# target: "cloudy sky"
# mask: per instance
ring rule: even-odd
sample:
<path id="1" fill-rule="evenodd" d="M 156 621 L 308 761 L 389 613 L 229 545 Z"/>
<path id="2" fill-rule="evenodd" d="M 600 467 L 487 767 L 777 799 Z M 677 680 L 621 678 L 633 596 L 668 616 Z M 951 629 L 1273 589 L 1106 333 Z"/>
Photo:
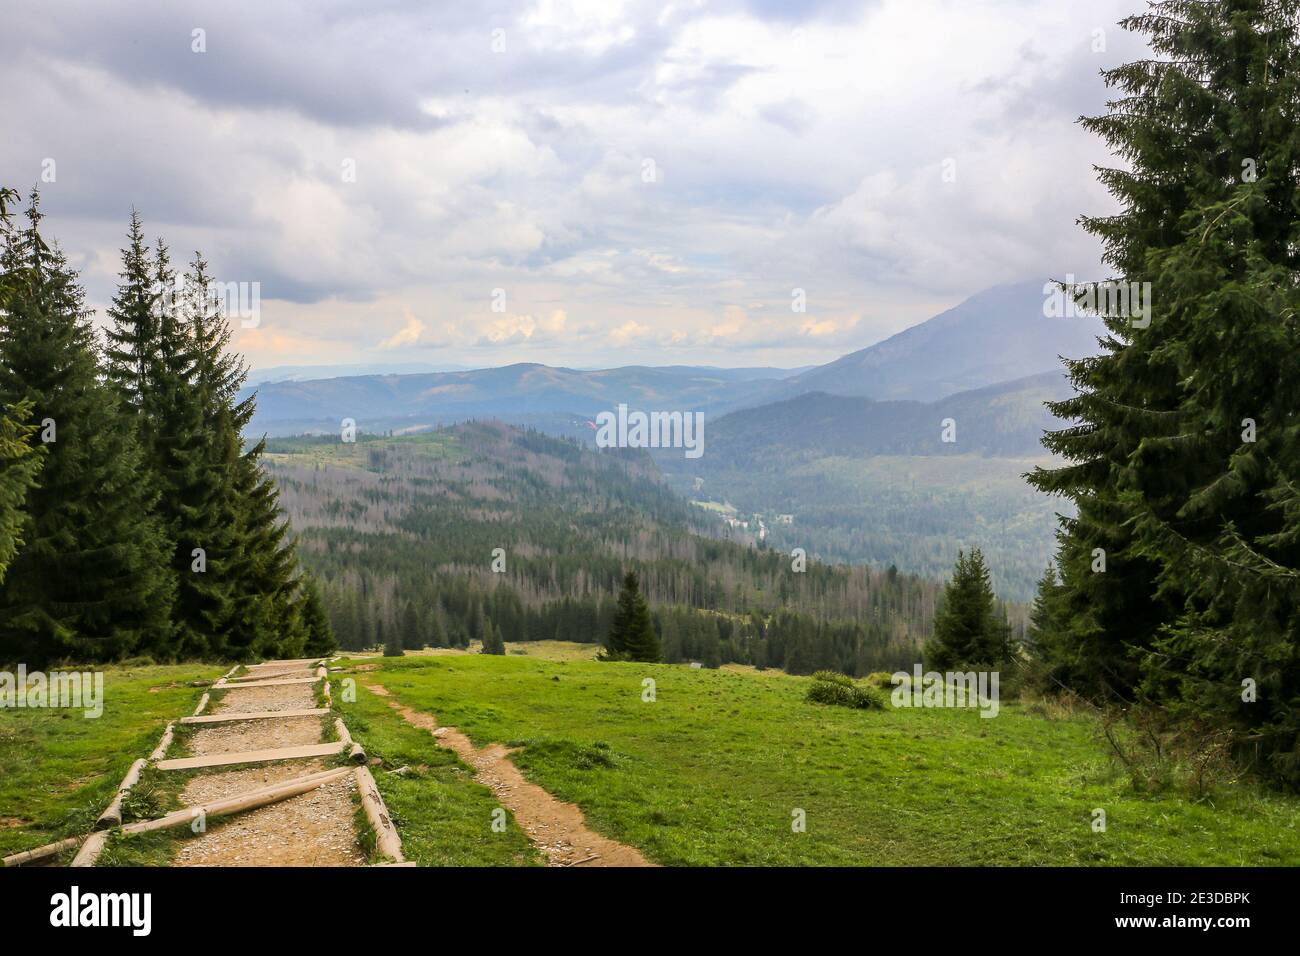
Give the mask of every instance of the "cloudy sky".
<path id="1" fill-rule="evenodd" d="M 133 205 L 180 259 L 201 248 L 220 280 L 261 283 L 260 325 L 238 331 L 237 343 L 254 365 L 416 362 L 485 366 L 525 360 L 584 367 L 619 364 L 799 365 L 825 361 L 878 340 L 999 282 L 1098 273 L 1096 243 L 1074 225 L 1078 214 L 1113 208 L 1090 171 L 1109 157 L 1073 120 L 1101 109 L 1106 95 L 1097 71 L 1143 52 L 1115 23 L 1142 0 L 858 0 L 639 3 L 608 0 L 450 3 L 407 0 L 136 0 L 130 3 L 6 0 L 0 42 L 0 183 L 42 190 L 48 228 L 82 272 L 92 305 L 102 308 L 112 294 L 125 224 Z M 802 289 L 807 311 L 791 308 Z"/>

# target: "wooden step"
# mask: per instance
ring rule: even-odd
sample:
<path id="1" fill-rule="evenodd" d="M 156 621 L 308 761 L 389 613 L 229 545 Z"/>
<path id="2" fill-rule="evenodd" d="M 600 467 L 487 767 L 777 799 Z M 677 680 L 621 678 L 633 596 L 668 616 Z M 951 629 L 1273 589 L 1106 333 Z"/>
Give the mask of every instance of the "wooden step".
<path id="1" fill-rule="evenodd" d="M 325 784 L 341 779 L 354 772 L 352 768 L 335 768 L 330 770 L 317 772 L 205 804 L 175 811 L 160 818 L 128 824 L 120 829 L 125 834 L 141 833 L 189 824 L 202 811 L 207 817 L 216 817 L 259 807 L 305 793 Z"/>
<path id="2" fill-rule="evenodd" d="M 212 724 L 250 720 L 320 716 L 330 713 L 327 708 L 313 708 L 287 710 L 221 714 L 185 717 L 180 719 L 182 724 Z"/>
<path id="3" fill-rule="evenodd" d="M 347 745 L 341 741 L 253 751 L 212 754 L 196 757 L 168 759 L 160 761 L 154 766 L 161 770 L 174 770 L 193 769 L 240 764 L 257 763 L 335 755 L 346 749 Z"/>

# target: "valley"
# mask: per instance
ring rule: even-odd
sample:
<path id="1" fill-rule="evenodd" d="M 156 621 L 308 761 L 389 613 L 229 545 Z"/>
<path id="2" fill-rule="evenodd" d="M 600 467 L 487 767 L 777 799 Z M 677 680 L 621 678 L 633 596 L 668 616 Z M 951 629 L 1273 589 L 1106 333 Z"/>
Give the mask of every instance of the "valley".
<path id="1" fill-rule="evenodd" d="M 941 585 L 934 580 L 886 569 L 812 562 L 797 572 L 788 553 L 752 546 L 750 537 L 671 491 L 646 453 L 627 450 L 594 451 L 568 441 L 498 423 L 470 423 L 403 437 L 360 435 L 354 445 L 326 437 L 273 440 L 264 458 L 280 489 L 280 502 L 298 536 L 298 555 L 318 580 L 339 645 L 352 650 L 393 643 L 402 648 L 463 646 L 497 633 L 508 642 L 562 638 L 596 645 L 608 634 L 622 573 L 634 570 L 655 615 L 665 661 L 696 660 L 714 668 L 729 661 L 805 673 L 827 667 L 859 675 L 910 664 L 930 632 Z M 1009 607 L 1017 626 L 1023 625 L 1023 609 Z"/>

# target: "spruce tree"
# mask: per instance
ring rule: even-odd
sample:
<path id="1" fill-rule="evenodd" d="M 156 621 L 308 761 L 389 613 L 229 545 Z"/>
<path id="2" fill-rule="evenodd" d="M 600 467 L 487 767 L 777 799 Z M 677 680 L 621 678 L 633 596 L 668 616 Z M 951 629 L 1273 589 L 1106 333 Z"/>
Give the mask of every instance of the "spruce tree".
<path id="1" fill-rule="evenodd" d="M 442 623 L 441 616 L 435 602 L 435 607 L 429 618 L 429 634 L 428 643 L 433 647 L 445 647 L 449 645 L 446 633 Z"/>
<path id="2" fill-rule="evenodd" d="M 338 647 L 317 582 L 313 577 L 305 576 L 301 584 L 302 602 L 302 622 L 305 635 L 304 652 L 306 656 L 326 655 Z"/>
<path id="3" fill-rule="evenodd" d="M 144 359 L 149 369 L 140 414 L 150 422 L 146 432 L 151 443 L 146 449 L 151 477 L 158 492 L 157 512 L 172 549 L 171 566 L 178 583 L 173 615 L 177 626 L 175 657 L 192 658 L 209 654 L 221 647 L 219 603 L 213 597 L 222 592 L 224 530 L 213 527 L 222 515 L 208 460 L 210 453 L 204 423 L 204 409 L 194 383 L 196 359 L 181 299 L 175 295 L 176 278 L 166 246 L 159 240 L 153 262 L 154 316 L 152 349 Z"/>
<path id="4" fill-rule="evenodd" d="M 145 449 L 152 447 L 148 432 L 152 423 L 146 415 L 154 375 L 159 335 L 157 326 L 158 320 L 155 304 L 158 297 L 140 216 L 133 210 L 128 230 L 127 245 L 121 252 L 123 266 L 118 287 L 107 314 L 113 325 L 106 332 L 107 345 L 105 352 L 108 379 L 117 390 L 125 408 L 142 414 L 136 424 L 143 432 Z"/>
<path id="5" fill-rule="evenodd" d="M 26 228 L 9 236 L 0 267 L 8 278 L 0 338 L 0 405 L 30 400 L 33 409 L 27 424 L 40 427 L 46 452 L 39 481 L 29 489 L 25 503 L 24 547 L 12 562 L 0 594 L 0 658 L 41 663 L 62 658 L 90 661 L 114 660 L 140 650 L 170 646 L 172 587 L 163 532 L 153 515 L 153 489 L 140 477 L 145 470 L 142 452 L 131 429 L 125 428 L 115 392 L 101 383 L 93 332 L 82 292 L 61 254 L 41 241 L 39 202 L 33 193 Z"/>
<path id="6" fill-rule="evenodd" d="M 946 585 L 941 605 L 935 616 L 934 635 L 924 648 L 926 666 L 931 669 L 945 671 L 976 666 L 997 666 L 1009 660 L 1011 656 L 1009 626 L 999 612 L 982 553 L 979 548 L 972 548 L 968 554 L 959 551 L 953 577 Z"/>
<path id="7" fill-rule="evenodd" d="M 1077 395 L 1052 407 L 1057 415 L 1077 423 L 1044 439 L 1069 464 L 1030 476 L 1037 487 L 1075 499 L 1079 516 L 1062 525 L 1056 642 L 1071 661 L 1070 682 L 1086 694 L 1155 701 L 1191 719 L 1213 719 L 1237 729 L 1242 745 L 1266 755 L 1277 772 L 1300 780 L 1300 717 L 1292 703 L 1300 693 L 1300 432 L 1295 421 L 1300 385 L 1291 367 L 1300 351 L 1300 137 L 1300 3 L 1295 0 L 1166 0 L 1122 24 L 1145 35 L 1156 55 L 1106 72 L 1106 82 L 1122 91 L 1106 115 L 1082 121 L 1110 144 L 1127 168 L 1100 170 L 1100 178 L 1122 205 L 1120 214 L 1080 220 L 1103 244 L 1105 260 L 1124 283 L 1150 283 L 1151 322 L 1111 313 L 1101 357 L 1066 362 Z M 1084 285 L 1074 290 L 1081 299 L 1107 290 Z"/>
<path id="8" fill-rule="evenodd" d="M 232 621 L 231 642 L 240 658 L 282 656 L 306 640 L 296 602 L 299 572 L 294 544 L 278 503 L 279 492 L 273 480 L 261 470 L 258 460 L 266 444 L 263 439 L 237 460 L 235 471 L 235 493 L 242 506 L 236 525 L 237 553 L 232 569 L 235 585 L 237 612 Z"/>
<path id="9" fill-rule="evenodd" d="M 402 638 L 404 647 L 408 649 L 421 649 L 425 643 L 424 637 L 419 622 L 418 613 L 413 602 L 408 601 L 405 605 L 402 617 Z"/>
<path id="10" fill-rule="evenodd" d="M 1079 670 L 1072 648 L 1064 639 L 1068 622 L 1062 619 L 1062 603 L 1063 590 L 1054 567 L 1049 566 L 1038 584 L 1038 592 L 1032 605 L 1025 643 L 1033 664 L 1031 673 L 1037 688 L 1044 692 L 1055 692 L 1078 683 Z"/>
<path id="11" fill-rule="evenodd" d="M 394 657 L 401 657 L 404 653 L 399 629 L 395 627 L 385 628 L 382 618 L 376 621 L 376 633 L 383 647 L 383 656 Z"/>
<path id="12" fill-rule="evenodd" d="M 6 569 L 24 543 L 22 536 L 26 515 L 24 505 L 29 490 L 35 481 L 45 452 L 44 446 L 36 442 L 37 425 L 27 423 L 31 417 L 32 405 L 29 400 L 0 411 L 0 584 L 3 584 Z"/>
<path id="13" fill-rule="evenodd" d="M 28 491 L 34 482 L 45 451 L 44 446 L 36 442 L 37 426 L 27 423 L 33 410 L 30 402 L 24 401 L 6 409 L 0 409 L 0 584 L 3 583 L 5 571 L 22 544 L 22 526 L 25 520 L 24 505 Z M 8 243 L 11 227 L 9 205 L 17 200 L 17 194 L 12 189 L 0 188 L 0 237 Z M 0 315 L 4 312 L 9 300 L 9 289 L 16 286 L 19 270 L 0 272 Z"/>
<path id="14" fill-rule="evenodd" d="M 224 642 L 225 653 L 236 657 L 291 656 L 312 641 L 314 612 L 311 586 L 302 580 L 294 543 L 278 502 L 279 491 L 261 466 L 265 437 L 245 448 L 242 436 L 255 411 L 255 397 L 238 398 L 248 371 L 241 357 L 230 349 L 231 329 L 216 303 L 206 261 L 196 252 L 185 277 L 183 323 L 192 360 L 192 399 L 201 412 L 203 470 L 193 496 L 208 503 L 201 514 L 209 520 L 194 523 L 192 535 L 210 542 L 217 555 L 218 574 L 193 583 L 193 600 L 209 609 L 205 614 L 219 624 L 211 640 Z"/>
<path id="15" fill-rule="evenodd" d="M 504 640 L 500 627 L 490 620 L 485 620 L 483 631 L 483 644 L 481 650 L 482 654 L 502 655 L 506 653 Z"/>
<path id="16" fill-rule="evenodd" d="M 606 643 L 608 659 L 650 662 L 661 661 L 660 647 L 648 606 L 639 589 L 639 581 L 634 571 L 628 571 L 624 576 L 614 619 Z"/>
<path id="17" fill-rule="evenodd" d="M 483 636 L 483 615 L 481 605 L 477 598 L 473 597 L 470 601 L 466 623 L 467 642 L 476 640 L 481 641 Z"/>
<path id="18" fill-rule="evenodd" d="M 237 354 L 228 351 L 231 331 L 211 300 L 206 262 L 196 252 L 184 280 L 182 294 L 177 305 L 177 331 L 168 329 L 168 337 L 178 334 L 182 340 L 173 349 L 173 355 L 183 350 L 189 358 L 185 431 L 196 436 L 186 457 L 194 464 L 184 470 L 185 511 L 174 540 L 179 589 L 179 614 L 187 629 L 188 643 L 217 658 L 230 655 L 230 631 L 237 626 L 241 606 L 236 597 L 248 587 L 239 577 L 241 545 L 239 534 L 243 505 L 235 488 L 242 450 L 238 427 L 238 413 L 233 404 L 243 366 Z M 206 571 L 197 574 L 188 558 L 199 547 L 205 554 Z"/>

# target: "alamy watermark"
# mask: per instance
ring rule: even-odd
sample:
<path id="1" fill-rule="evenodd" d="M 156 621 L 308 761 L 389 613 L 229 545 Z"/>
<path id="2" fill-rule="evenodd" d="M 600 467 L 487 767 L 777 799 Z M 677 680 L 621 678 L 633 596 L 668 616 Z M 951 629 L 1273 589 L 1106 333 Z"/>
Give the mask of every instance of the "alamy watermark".
<path id="1" fill-rule="evenodd" d="M 202 292 L 205 299 L 215 304 L 220 315 L 227 319 L 238 318 L 243 329 L 254 329 L 261 325 L 261 284 L 257 281 L 229 281 L 209 280 Z M 173 310 L 185 299 L 187 283 L 186 276 L 178 275 L 171 287 L 160 283 L 155 285 L 152 291 L 159 301 L 160 307 L 167 311 Z"/>
<path id="2" fill-rule="evenodd" d="M 103 712 L 104 672 L 71 672 L 55 671 L 48 674 L 40 671 L 28 671 L 25 664 L 20 664 L 16 672 L 0 671 L 0 708 L 62 708 L 81 709 L 86 718 L 99 718 Z"/>
<path id="3" fill-rule="evenodd" d="M 1150 282 L 1127 282 L 1111 280 L 1094 283 L 1076 283 L 1074 274 L 1067 274 L 1064 285 L 1053 282 L 1045 283 L 1043 287 L 1044 300 L 1043 315 L 1049 318 L 1073 318 L 1086 315 L 1098 315 L 1108 318 L 1129 318 L 1132 328 L 1145 329 L 1150 325 L 1152 314 L 1152 286 Z"/>
<path id="4" fill-rule="evenodd" d="M 701 458 L 704 448 L 704 424 L 702 412 L 628 411 L 627 404 L 619 404 L 616 411 L 602 411 L 596 417 L 596 446 L 603 448 L 683 448 L 687 459 Z"/>
<path id="5" fill-rule="evenodd" d="M 50 899 L 51 910 L 49 921 L 51 926 L 57 928 L 100 927 L 129 927 L 135 937 L 149 936 L 151 932 L 152 894 L 147 892 L 82 892 L 76 884 L 67 892 L 55 893 Z"/>
<path id="6" fill-rule="evenodd" d="M 981 718 L 992 718 L 997 716 L 999 709 L 999 693 L 1000 671 L 924 672 L 918 662 L 910 674 L 905 671 L 895 672 L 891 677 L 894 688 L 891 694 L 891 702 L 895 708 L 979 708 Z"/>

